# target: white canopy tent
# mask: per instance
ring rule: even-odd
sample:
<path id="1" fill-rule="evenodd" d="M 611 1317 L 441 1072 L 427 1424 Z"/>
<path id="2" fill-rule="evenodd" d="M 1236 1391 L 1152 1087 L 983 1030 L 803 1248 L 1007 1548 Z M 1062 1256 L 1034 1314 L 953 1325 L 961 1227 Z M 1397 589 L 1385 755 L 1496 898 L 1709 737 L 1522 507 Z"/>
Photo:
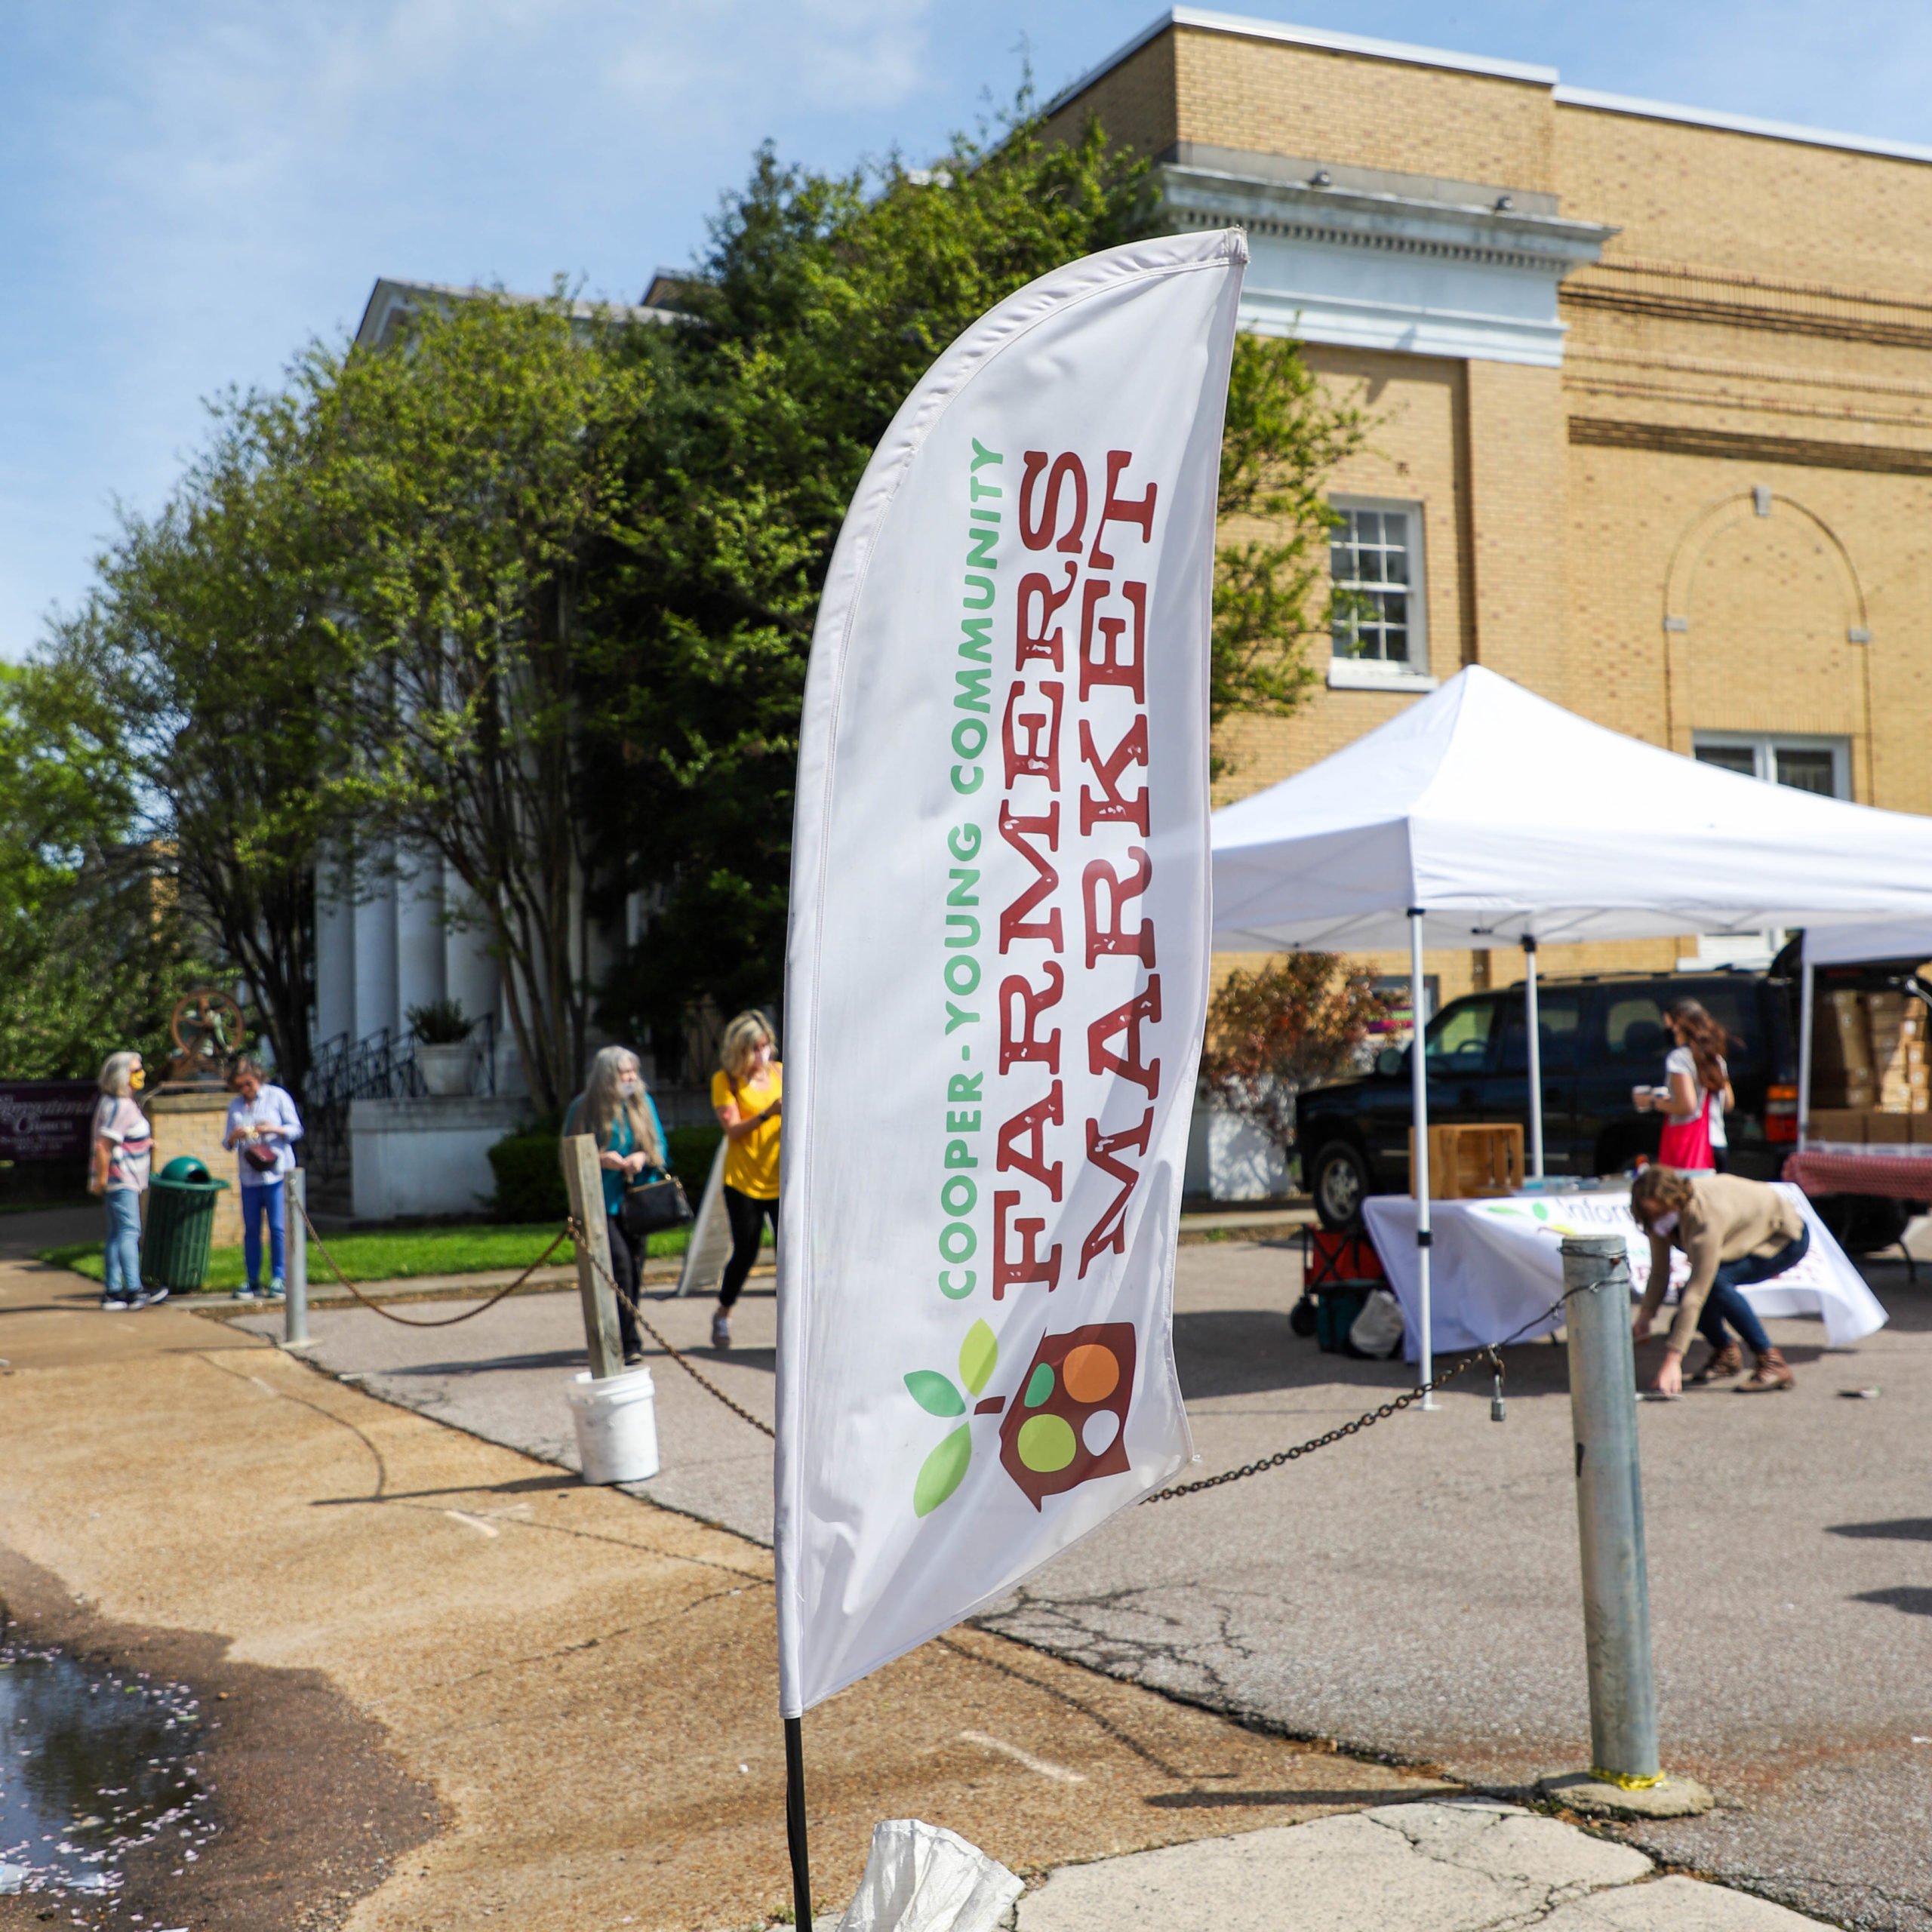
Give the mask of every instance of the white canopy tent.
<path id="1" fill-rule="evenodd" d="M 1297 776 L 1214 815 L 1214 944 L 1217 951 L 1407 949 L 1419 1039 L 1425 945 L 1472 949 L 1520 945 L 1526 952 L 1532 1172 L 1541 1174 L 1542 1097 L 1534 966 L 1537 944 L 1913 921 L 1932 927 L 1932 818 L 1877 811 L 1744 777 L 1646 744 L 1581 719 L 1481 666 L 1471 666 L 1392 721 Z M 1423 1383 L 1431 1380 L 1426 1055 L 1412 1051 Z"/>

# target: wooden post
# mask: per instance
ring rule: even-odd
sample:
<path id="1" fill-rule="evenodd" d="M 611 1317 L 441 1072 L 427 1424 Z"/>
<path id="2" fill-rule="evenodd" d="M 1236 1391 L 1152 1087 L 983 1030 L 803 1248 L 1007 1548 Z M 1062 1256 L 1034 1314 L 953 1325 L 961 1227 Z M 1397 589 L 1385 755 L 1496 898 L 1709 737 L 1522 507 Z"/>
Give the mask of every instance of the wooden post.
<path id="1" fill-rule="evenodd" d="M 623 1367 L 611 1273 L 601 1175 L 595 1137 L 581 1134 L 564 1140 L 562 1162 L 571 1214 L 586 1237 L 576 1245 L 577 1267 L 590 1368 L 593 1379 L 604 1379 L 621 1373 Z"/>

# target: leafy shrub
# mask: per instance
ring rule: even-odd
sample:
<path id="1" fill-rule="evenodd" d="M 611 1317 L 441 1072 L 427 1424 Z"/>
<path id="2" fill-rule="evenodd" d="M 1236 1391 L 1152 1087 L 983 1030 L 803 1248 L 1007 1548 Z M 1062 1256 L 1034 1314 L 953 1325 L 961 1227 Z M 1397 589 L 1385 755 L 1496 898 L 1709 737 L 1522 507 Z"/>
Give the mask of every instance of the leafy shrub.
<path id="1" fill-rule="evenodd" d="M 496 1213 L 498 1219 L 509 1222 L 531 1223 L 561 1222 L 568 1214 L 568 1204 L 555 1133 L 523 1131 L 511 1134 L 489 1148 L 488 1156 L 496 1180 Z"/>
<path id="2" fill-rule="evenodd" d="M 496 1213 L 497 1219 L 518 1223 L 561 1220 L 568 1214 L 568 1196 L 561 1167 L 557 1128 L 542 1122 L 521 1128 L 493 1145 L 488 1155 L 497 1182 Z M 668 1151 L 672 1171 L 682 1183 L 694 1208 L 698 1204 L 722 1131 L 717 1124 L 706 1123 L 678 1128 L 667 1131 Z"/>
<path id="3" fill-rule="evenodd" d="M 449 998 L 408 1008 L 406 1016 L 411 1032 L 418 1041 L 426 1045 L 456 1044 L 468 1038 L 475 1021 L 465 1014 L 460 1000 Z"/>
<path id="4" fill-rule="evenodd" d="M 694 1210 L 697 1208 L 716 1149 L 724 1135 L 721 1128 L 714 1123 L 702 1123 L 667 1130 L 668 1151 L 672 1170 L 681 1183 Z"/>

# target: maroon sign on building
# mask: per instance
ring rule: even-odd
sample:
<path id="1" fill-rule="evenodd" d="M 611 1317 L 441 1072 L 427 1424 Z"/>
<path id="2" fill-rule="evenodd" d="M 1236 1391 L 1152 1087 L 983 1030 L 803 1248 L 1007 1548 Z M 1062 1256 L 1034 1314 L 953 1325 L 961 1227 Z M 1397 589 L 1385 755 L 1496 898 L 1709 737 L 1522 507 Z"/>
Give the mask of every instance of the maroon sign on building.
<path id="1" fill-rule="evenodd" d="M 35 1163 L 69 1161 L 85 1164 L 88 1153 L 91 1115 L 100 1095 L 94 1081 L 79 1080 L 0 1082 L 0 1161 Z"/>

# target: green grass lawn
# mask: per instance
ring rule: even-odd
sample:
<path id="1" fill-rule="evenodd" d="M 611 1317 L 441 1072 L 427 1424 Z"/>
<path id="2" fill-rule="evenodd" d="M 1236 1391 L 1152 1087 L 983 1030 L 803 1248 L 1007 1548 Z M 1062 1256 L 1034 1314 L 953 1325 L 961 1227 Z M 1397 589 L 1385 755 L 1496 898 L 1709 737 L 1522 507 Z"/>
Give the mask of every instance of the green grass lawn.
<path id="1" fill-rule="evenodd" d="M 330 1253 L 349 1278 L 357 1282 L 520 1269 L 537 1260 L 555 1232 L 554 1225 L 518 1226 L 483 1223 L 446 1227 L 353 1232 L 325 1237 Z M 42 1250 L 35 1258 L 99 1281 L 105 1278 L 102 1244 L 98 1241 Z M 211 1291 L 233 1291 L 245 1281 L 243 1251 L 238 1247 L 213 1250 L 206 1286 Z M 688 1244 L 689 1229 L 680 1228 L 651 1235 L 648 1253 L 653 1258 L 681 1255 Z M 334 1276 L 312 1241 L 309 1265 L 309 1280 L 315 1286 L 334 1283 Z M 566 1239 L 551 1257 L 548 1266 L 567 1265 L 574 1260 L 574 1244 Z"/>

